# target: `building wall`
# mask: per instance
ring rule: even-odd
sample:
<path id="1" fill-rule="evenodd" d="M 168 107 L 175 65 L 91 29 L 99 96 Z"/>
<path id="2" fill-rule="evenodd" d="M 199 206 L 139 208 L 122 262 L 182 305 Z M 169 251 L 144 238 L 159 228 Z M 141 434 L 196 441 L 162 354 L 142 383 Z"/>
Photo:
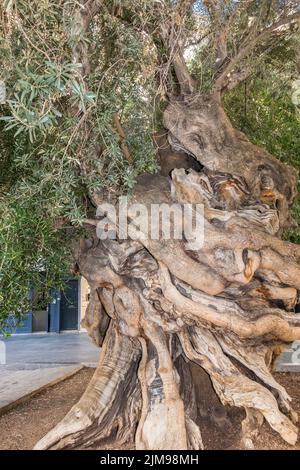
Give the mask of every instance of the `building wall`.
<path id="1" fill-rule="evenodd" d="M 80 313 L 81 311 L 80 319 L 80 324 L 85 316 L 86 311 L 89 301 L 90 289 L 87 280 L 83 277 L 81 277 L 80 282 Z M 85 329 L 80 326 L 80 330 L 84 330 Z"/>
<path id="2" fill-rule="evenodd" d="M 61 332 L 61 305 L 62 291 L 53 289 L 52 294 L 52 302 L 48 305 L 47 312 L 40 312 L 47 315 L 48 318 L 43 331 L 48 332 L 57 333 Z M 87 280 L 83 277 L 78 278 L 78 330 L 85 331 L 85 329 L 81 327 L 81 322 L 85 316 L 87 307 L 89 302 L 90 289 Z M 33 327 L 33 313 L 37 314 L 39 312 L 30 310 L 24 317 L 22 326 L 17 327 L 13 316 L 9 319 L 8 326 L 8 331 L 11 333 L 31 333 L 35 331 Z M 29 293 L 31 303 L 33 303 L 33 289 L 31 289 Z"/>

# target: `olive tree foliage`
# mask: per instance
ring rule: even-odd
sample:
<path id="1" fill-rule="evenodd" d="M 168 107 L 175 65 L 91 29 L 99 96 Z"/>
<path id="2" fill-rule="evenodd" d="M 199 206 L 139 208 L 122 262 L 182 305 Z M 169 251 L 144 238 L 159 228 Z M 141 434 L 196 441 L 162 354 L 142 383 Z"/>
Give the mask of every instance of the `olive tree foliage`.
<path id="1" fill-rule="evenodd" d="M 80 20 L 80 3 L 71 1 L 4 1 L 1 6 L 1 77 L 6 89 L 6 100 L 1 106 L 1 262 L 1 321 L 10 313 L 20 314 L 27 309 L 28 286 L 42 282 L 38 272 L 42 269 L 48 273 L 43 279 L 45 289 L 60 285 L 61 278 L 68 272 L 70 263 L 70 243 L 87 215 L 90 206 L 89 195 L 96 190 L 105 189 L 113 193 L 132 190 L 137 175 L 146 171 L 154 171 L 156 167 L 151 132 L 155 125 L 153 111 L 158 105 L 154 64 L 155 56 L 153 46 L 147 37 L 142 37 L 134 25 L 130 27 L 114 14 L 118 9 L 121 15 L 123 3 L 105 2 L 102 13 L 88 30 L 84 32 Z M 131 162 L 125 159 L 119 144 L 120 135 L 115 131 L 113 117 L 116 113 L 126 131 L 126 145 L 130 148 Z M 86 65 L 76 61 L 76 49 L 79 43 L 89 55 L 90 71 L 82 72 Z M 139 2 L 132 6 L 139 10 Z M 133 7 L 133 15 L 139 16 Z"/>

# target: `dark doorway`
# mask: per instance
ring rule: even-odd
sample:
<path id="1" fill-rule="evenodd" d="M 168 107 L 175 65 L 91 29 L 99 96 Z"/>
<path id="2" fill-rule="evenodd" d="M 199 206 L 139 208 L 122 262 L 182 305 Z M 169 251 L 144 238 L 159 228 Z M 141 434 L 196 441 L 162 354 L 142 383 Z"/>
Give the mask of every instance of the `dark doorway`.
<path id="1" fill-rule="evenodd" d="M 49 300 L 48 297 L 48 293 L 45 289 L 40 286 L 32 288 L 32 332 L 48 332 L 48 304 Z M 40 274 L 43 276 L 43 273 Z"/>
<path id="2" fill-rule="evenodd" d="M 64 290 L 61 294 L 60 307 L 60 330 L 78 330 L 78 318 L 79 314 L 78 309 L 78 280 L 66 280 L 66 286 Z"/>

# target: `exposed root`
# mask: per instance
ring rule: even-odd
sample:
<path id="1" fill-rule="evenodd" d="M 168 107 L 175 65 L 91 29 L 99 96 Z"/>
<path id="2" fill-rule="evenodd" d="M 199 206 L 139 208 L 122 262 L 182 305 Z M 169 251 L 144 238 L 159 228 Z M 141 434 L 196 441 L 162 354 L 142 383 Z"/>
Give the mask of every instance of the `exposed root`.
<path id="1" fill-rule="evenodd" d="M 183 332 L 179 335 L 183 349 L 189 359 L 201 365 L 209 374 L 216 392 L 224 405 L 228 404 L 240 407 L 255 409 L 263 415 L 273 429 L 277 431 L 288 444 L 294 445 L 297 440 L 297 428 L 287 417 L 280 412 L 275 398 L 266 388 L 242 375 L 239 371 L 224 354 L 220 346 L 214 336 L 207 330 L 198 327 L 188 332 Z"/>
<path id="2" fill-rule="evenodd" d="M 168 347 L 165 336 L 160 328 L 147 322 L 144 327 L 147 338 L 147 354 L 144 346 L 143 351 L 147 355 L 142 362 L 143 371 L 139 374 L 142 378 L 142 388 L 145 387 L 145 379 L 147 384 L 148 397 L 143 393 L 144 398 L 142 414 L 143 421 L 138 430 L 136 445 L 137 449 L 187 449 L 187 432 L 185 422 L 185 418 L 184 405 L 179 393 L 179 377 L 176 373 L 174 367 Z"/>
<path id="3" fill-rule="evenodd" d="M 130 338 L 119 333 L 113 324 L 109 329 L 102 348 L 99 365 L 91 381 L 81 399 L 70 411 L 63 420 L 35 445 L 35 450 L 50 449 L 73 448 L 78 445 L 87 447 L 104 438 L 109 437 L 113 430 L 118 428 L 118 423 L 123 407 L 133 390 L 127 385 L 132 383 L 139 356 L 139 349 Z M 137 420 L 136 412 L 130 415 L 127 425 L 131 427 L 128 430 L 130 434 L 134 433 L 136 423 L 131 422 L 134 416 Z M 129 437 L 123 428 L 119 437 Z M 133 383 L 134 389 L 137 384 Z"/>

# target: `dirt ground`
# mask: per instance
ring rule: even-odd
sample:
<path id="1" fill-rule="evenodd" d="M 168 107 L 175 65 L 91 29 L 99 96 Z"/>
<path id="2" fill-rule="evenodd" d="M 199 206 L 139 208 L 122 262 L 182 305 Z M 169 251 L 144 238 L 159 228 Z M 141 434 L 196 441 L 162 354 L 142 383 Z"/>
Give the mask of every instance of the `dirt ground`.
<path id="1" fill-rule="evenodd" d="M 28 401 L 17 406 L 0 417 L 0 449 L 31 449 L 37 441 L 47 433 L 68 411 L 79 399 L 93 373 L 93 369 L 85 368 L 72 377 L 36 395 Z M 237 409 L 230 409 L 225 425 L 218 425 L 210 420 L 210 413 L 201 417 L 200 425 L 205 449 L 239 449 L 239 441 L 241 429 L 240 425 L 244 413 Z M 285 449 L 300 449 L 300 440 L 295 447 L 288 446 L 265 422 L 255 443 L 255 449 Z M 287 389 L 293 400 L 293 406 L 300 416 L 300 374 L 276 373 L 276 379 Z M 133 448 L 129 444 L 126 449 Z"/>

